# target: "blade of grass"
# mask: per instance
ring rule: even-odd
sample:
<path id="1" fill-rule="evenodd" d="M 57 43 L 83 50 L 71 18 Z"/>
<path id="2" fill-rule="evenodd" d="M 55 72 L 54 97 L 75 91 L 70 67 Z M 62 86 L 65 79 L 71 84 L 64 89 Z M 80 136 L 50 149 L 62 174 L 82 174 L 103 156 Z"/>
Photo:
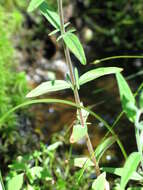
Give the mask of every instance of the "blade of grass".
<path id="1" fill-rule="evenodd" d="M 78 105 L 77 104 L 70 101 L 58 99 L 37 99 L 29 101 L 28 101 L 17 106 L 8 111 L 4 116 L 0 118 L 0 128 L 7 117 L 8 116 L 12 113 L 18 109 L 19 109 L 26 106 L 33 104 L 44 103 L 54 103 L 70 105 L 70 106 L 75 107 L 81 109 L 83 109 L 87 111 L 99 121 L 103 123 L 105 126 L 116 139 L 116 141 L 118 144 L 125 159 L 127 158 L 127 155 L 125 150 L 119 138 L 116 134 L 112 129 L 110 125 L 103 119 L 100 116 L 89 109 L 82 106 Z"/>

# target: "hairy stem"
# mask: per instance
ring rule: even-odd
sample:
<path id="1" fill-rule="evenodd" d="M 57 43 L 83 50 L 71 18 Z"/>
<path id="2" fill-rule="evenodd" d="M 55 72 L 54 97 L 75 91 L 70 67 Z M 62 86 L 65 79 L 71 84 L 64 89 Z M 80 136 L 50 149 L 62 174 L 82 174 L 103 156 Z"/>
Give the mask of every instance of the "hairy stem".
<path id="1" fill-rule="evenodd" d="M 81 105 L 81 103 L 77 87 L 76 86 L 76 82 L 73 70 L 73 68 L 71 60 L 70 53 L 68 48 L 65 44 L 63 41 L 63 43 L 64 51 L 66 59 L 67 64 L 69 69 L 71 81 L 74 88 L 73 93 L 74 93 L 75 101 L 77 105 Z M 89 153 L 93 162 L 94 162 L 96 174 L 98 177 L 100 174 L 100 170 L 97 162 L 96 159 L 91 141 L 88 134 L 86 136 L 86 142 Z M 62 4 L 62 0 L 57 0 L 58 4 L 58 9 L 60 18 L 61 28 L 61 34 L 63 35 L 65 34 L 64 21 L 63 9 Z M 82 109 L 78 109 L 79 114 L 80 118 L 80 121 L 83 128 L 84 126 L 84 121 L 83 116 L 81 110 Z"/>

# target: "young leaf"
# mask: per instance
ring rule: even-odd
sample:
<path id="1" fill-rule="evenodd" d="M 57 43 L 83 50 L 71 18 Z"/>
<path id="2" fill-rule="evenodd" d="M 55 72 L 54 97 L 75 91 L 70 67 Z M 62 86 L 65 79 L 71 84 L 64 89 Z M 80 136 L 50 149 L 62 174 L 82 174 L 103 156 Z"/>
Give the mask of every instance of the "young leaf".
<path id="1" fill-rule="evenodd" d="M 45 17 L 50 23 L 53 27 L 60 30 L 60 19 L 58 13 L 57 15 L 57 11 L 56 13 L 50 5 L 49 6 L 47 2 L 42 2 L 44 3 L 40 4 L 39 9 L 40 7 L 40 11 L 43 16 L 45 16 Z"/>
<path id="2" fill-rule="evenodd" d="M 126 81 L 123 76 L 119 73 L 117 73 L 116 76 L 119 89 L 121 102 L 122 104 L 123 109 L 126 114 L 128 118 L 131 122 L 134 122 L 136 117 L 136 111 L 135 100 L 134 96 L 129 87 Z"/>
<path id="3" fill-rule="evenodd" d="M 139 104 L 141 109 L 143 109 L 143 90 L 140 95 Z"/>
<path id="4" fill-rule="evenodd" d="M 136 152 L 135 152 L 131 154 L 130 155 L 125 163 L 123 170 L 123 173 L 122 173 L 120 185 L 123 190 L 125 188 L 133 173 L 134 172 L 135 172 L 139 163 L 141 159 L 141 157 L 140 153 Z"/>
<path id="5" fill-rule="evenodd" d="M 99 68 L 91 70 L 82 75 L 79 80 L 80 85 L 82 85 L 93 80 L 105 75 L 117 73 L 122 71 L 122 70 L 121 68 L 113 67 L 101 67 L 103 68 Z"/>
<path id="6" fill-rule="evenodd" d="M 35 97 L 42 95 L 46 93 L 57 91 L 58 91 L 70 88 L 70 86 L 66 81 L 62 80 L 54 80 L 56 81 L 51 81 L 45 82 L 41 84 L 30 92 L 31 93 L 28 93 L 26 97 L 28 98 Z"/>
<path id="7" fill-rule="evenodd" d="M 105 190 L 106 182 L 107 184 L 106 177 L 106 173 L 102 173 L 102 175 L 101 173 L 99 177 L 98 175 L 98 178 L 93 182 L 92 187 L 93 190 Z"/>
<path id="8" fill-rule="evenodd" d="M 70 138 L 70 142 L 73 143 L 77 142 L 84 137 L 87 133 L 87 126 L 86 124 L 83 128 L 80 124 L 76 124 L 78 125 L 74 125 L 73 128 L 72 134 Z"/>
<path id="9" fill-rule="evenodd" d="M 46 0 L 31 0 L 29 5 L 28 8 L 28 12 L 32 12 L 33 11 L 41 5 L 39 4 L 41 4 Z"/>
<path id="10" fill-rule="evenodd" d="M 21 190 L 23 184 L 24 178 L 24 174 L 23 173 L 18 175 L 17 175 L 9 180 L 7 184 L 7 190 Z"/>
<path id="11" fill-rule="evenodd" d="M 89 159 L 91 158 L 85 157 L 81 158 L 75 158 L 74 161 L 74 166 L 76 167 L 83 168 L 84 165 L 86 168 L 89 167 L 94 166 L 94 163 Z"/>
<path id="12" fill-rule="evenodd" d="M 101 170 L 107 172 L 105 173 L 110 173 L 121 177 L 123 174 L 123 168 L 118 168 L 106 167 L 102 167 Z M 139 181 L 143 181 L 143 177 L 141 175 L 134 171 L 131 176 L 130 179 L 131 180 Z"/>
<path id="13" fill-rule="evenodd" d="M 111 146 L 112 146 L 113 143 L 115 143 L 116 139 L 115 137 L 110 137 L 105 140 L 100 144 L 99 145 L 96 149 L 95 152 L 96 157 L 97 161 L 98 162 L 99 162 L 102 156 L 107 149 Z"/>
<path id="14" fill-rule="evenodd" d="M 70 50 L 77 58 L 81 63 L 81 64 L 85 65 L 86 63 L 86 59 L 84 51 L 82 46 L 78 38 L 75 34 L 68 32 L 63 36 L 63 39 L 65 43 Z"/>

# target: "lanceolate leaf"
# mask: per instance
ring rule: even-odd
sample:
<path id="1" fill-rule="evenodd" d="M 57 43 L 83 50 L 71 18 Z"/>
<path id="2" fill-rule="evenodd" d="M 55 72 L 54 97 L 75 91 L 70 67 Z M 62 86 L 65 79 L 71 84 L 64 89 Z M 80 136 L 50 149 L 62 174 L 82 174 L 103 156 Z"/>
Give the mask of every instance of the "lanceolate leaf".
<path id="1" fill-rule="evenodd" d="M 83 138 L 87 133 L 87 125 L 86 125 L 83 127 L 79 124 L 75 125 L 74 124 L 72 134 L 70 138 L 70 142 L 73 143 L 77 142 Z"/>
<path id="2" fill-rule="evenodd" d="M 114 137 L 110 137 L 105 140 L 101 143 L 99 145 L 96 149 L 95 152 L 96 158 L 98 162 L 99 162 L 102 156 L 107 149 L 111 146 L 112 146 L 112 144 L 116 142 L 116 138 L 113 136 Z"/>
<path id="3" fill-rule="evenodd" d="M 114 74 L 122 71 L 122 69 L 117 67 L 101 67 L 103 68 L 99 68 L 91 70 L 82 75 L 79 80 L 80 85 L 82 85 L 93 80 L 105 75 L 112 74 Z"/>
<path id="4" fill-rule="evenodd" d="M 45 82 L 41 84 L 29 93 L 28 93 L 26 97 L 31 98 L 31 97 L 35 97 L 51 92 L 58 91 L 70 88 L 70 83 L 69 85 L 66 81 L 62 80 L 54 80 L 56 81 L 51 81 Z"/>
<path id="5" fill-rule="evenodd" d="M 94 163 L 89 159 L 91 158 L 86 157 L 82 157 L 84 158 L 75 158 L 74 161 L 74 166 L 76 167 L 83 168 L 83 166 L 87 168 L 88 167 L 94 166 Z"/>
<path id="6" fill-rule="evenodd" d="M 23 183 L 24 178 L 24 174 L 23 173 L 18 175 L 17 175 L 8 181 L 7 186 L 7 190 L 21 190 Z"/>
<path id="7" fill-rule="evenodd" d="M 133 173 L 134 172 L 136 171 L 137 167 L 138 166 L 141 159 L 141 157 L 140 153 L 136 152 L 135 152 L 131 154 L 128 158 L 124 166 L 123 171 L 121 178 L 121 182 L 120 183 L 121 188 L 123 189 L 125 188 Z"/>
<path id="8" fill-rule="evenodd" d="M 118 84 L 120 95 L 120 97 L 123 109 L 130 121 L 134 122 L 136 117 L 136 113 L 135 100 L 134 96 L 129 87 L 126 81 L 123 76 L 119 73 L 117 73 L 116 76 Z"/>
<path id="9" fill-rule="evenodd" d="M 57 29 L 60 29 L 60 19 L 58 13 L 57 15 L 57 11 L 56 13 L 51 6 L 49 6 L 47 2 L 42 2 L 44 3 L 40 4 L 40 6 L 39 6 L 41 14 L 45 16 L 45 18 L 49 21 L 51 25 Z"/>
<path id="10" fill-rule="evenodd" d="M 108 167 L 104 167 L 102 168 L 101 169 L 101 170 L 107 172 L 105 173 L 110 173 L 121 177 L 123 174 L 123 168 L 116 168 Z M 131 176 L 130 179 L 131 180 L 139 181 L 143 181 L 143 177 L 141 175 L 134 171 Z"/>
<path id="11" fill-rule="evenodd" d="M 93 183 L 92 186 L 92 190 L 105 190 L 106 182 L 106 175 L 107 174 L 103 173 L 99 176 L 98 177 Z"/>
<path id="12" fill-rule="evenodd" d="M 29 5 L 28 8 L 28 12 L 32 12 L 33 11 L 37 8 L 38 8 L 40 4 L 41 4 L 46 0 L 31 0 Z"/>
<path id="13" fill-rule="evenodd" d="M 78 38 L 75 34 L 68 32 L 63 36 L 63 39 L 65 43 L 70 50 L 77 58 L 81 63 L 81 64 L 85 65 L 86 63 L 86 59 L 84 51 L 82 46 Z"/>

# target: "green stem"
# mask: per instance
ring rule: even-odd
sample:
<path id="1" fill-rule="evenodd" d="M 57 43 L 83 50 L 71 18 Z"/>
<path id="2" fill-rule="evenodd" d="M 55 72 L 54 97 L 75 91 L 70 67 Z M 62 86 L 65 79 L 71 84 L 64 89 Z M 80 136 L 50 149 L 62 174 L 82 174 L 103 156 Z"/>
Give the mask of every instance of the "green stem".
<path id="1" fill-rule="evenodd" d="M 66 60 L 67 64 L 69 69 L 71 81 L 74 88 L 73 87 L 74 98 L 75 96 L 75 101 L 77 105 L 81 105 L 81 103 L 78 91 L 76 84 L 75 76 L 74 75 L 73 68 L 71 60 L 70 53 L 68 48 L 65 44 L 63 40 L 63 44 Z M 87 132 L 86 137 L 86 142 L 89 153 L 93 162 L 94 162 L 96 175 L 99 176 L 100 174 L 100 169 L 96 160 L 96 158 L 94 152 L 93 146 L 92 146 L 90 138 Z M 58 9 L 60 18 L 61 30 L 61 35 L 64 35 L 65 34 L 64 19 L 62 3 L 62 0 L 57 0 L 58 4 Z M 80 118 L 80 120 L 82 127 L 85 127 L 83 116 L 81 110 L 82 109 L 78 109 L 79 114 Z"/>
<path id="2" fill-rule="evenodd" d="M 139 58 L 142 59 L 143 58 L 142 54 L 141 56 L 136 55 L 138 56 L 134 55 L 121 55 L 119 56 L 114 56 L 103 58 L 104 59 L 95 60 L 94 63 L 95 64 L 102 62 L 111 60 L 116 59 L 125 59 L 126 58 L 133 59 L 137 58 L 135 59 Z"/>

